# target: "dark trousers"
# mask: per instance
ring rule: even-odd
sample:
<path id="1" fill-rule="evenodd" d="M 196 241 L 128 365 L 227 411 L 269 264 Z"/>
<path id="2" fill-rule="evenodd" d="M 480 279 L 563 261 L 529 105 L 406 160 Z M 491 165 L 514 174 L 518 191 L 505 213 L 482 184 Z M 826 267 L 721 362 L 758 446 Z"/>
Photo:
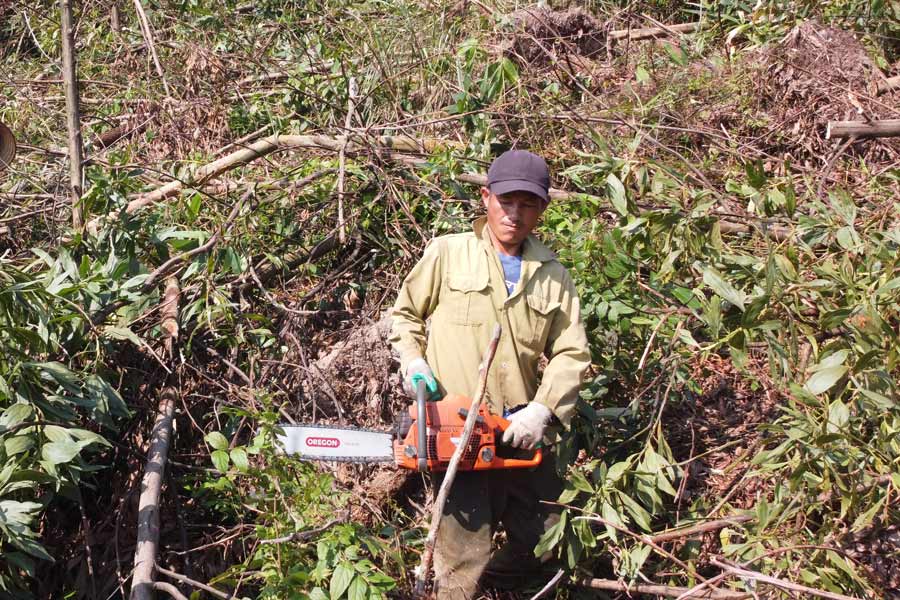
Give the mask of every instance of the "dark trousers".
<path id="1" fill-rule="evenodd" d="M 532 469 L 517 469 L 459 472 L 450 490 L 437 537 L 435 556 L 435 592 L 438 600 L 468 600 L 476 597 L 480 580 L 509 589 L 522 581 L 522 577 L 536 571 L 549 557 L 535 558 L 534 549 L 541 535 L 559 519 L 559 508 L 540 501 L 557 501 L 564 485 L 556 471 L 556 456 L 545 450 L 541 465 Z M 506 532 L 507 543 L 491 556 L 492 533 L 501 522 Z M 433 485 L 438 489 L 443 477 L 435 476 Z"/>

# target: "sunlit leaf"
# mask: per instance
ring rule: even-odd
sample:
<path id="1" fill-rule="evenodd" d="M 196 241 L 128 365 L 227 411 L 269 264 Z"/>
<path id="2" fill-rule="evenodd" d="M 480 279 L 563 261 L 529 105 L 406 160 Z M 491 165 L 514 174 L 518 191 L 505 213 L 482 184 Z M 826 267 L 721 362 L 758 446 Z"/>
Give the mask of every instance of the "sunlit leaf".
<path id="1" fill-rule="evenodd" d="M 849 368 L 845 366 L 833 366 L 818 370 L 808 379 L 804 387 L 810 393 L 816 395 L 823 394 L 832 388 L 847 372 Z"/>

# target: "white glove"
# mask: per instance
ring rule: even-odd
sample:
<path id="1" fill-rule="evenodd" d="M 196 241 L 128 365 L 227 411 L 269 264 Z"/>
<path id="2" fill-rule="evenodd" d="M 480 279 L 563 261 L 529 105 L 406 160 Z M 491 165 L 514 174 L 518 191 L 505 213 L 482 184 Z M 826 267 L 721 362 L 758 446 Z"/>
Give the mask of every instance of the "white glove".
<path id="1" fill-rule="evenodd" d="M 412 381 L 415 376 L 419 376 L 425 381 L 427 390 L 433 395 L 438 392 L 437 383 L 433 373 L 427 362 L 422 358 L 417 358 L 408 364 L 403 381 L 403 388 L 407 395 L 414 399 L 416 398 L 416 391 Z"/>
<path id="2" fill-rule="evenodd" d="M 510 419 L 510 424 L 503 436 L 503 442 L 517 448 L 532 450 L 542 440 L 544 431 L 552 416 L 552 411 L 544 405 L 536 402 L 530 402 L 526 407 L 513 414 Z"/>

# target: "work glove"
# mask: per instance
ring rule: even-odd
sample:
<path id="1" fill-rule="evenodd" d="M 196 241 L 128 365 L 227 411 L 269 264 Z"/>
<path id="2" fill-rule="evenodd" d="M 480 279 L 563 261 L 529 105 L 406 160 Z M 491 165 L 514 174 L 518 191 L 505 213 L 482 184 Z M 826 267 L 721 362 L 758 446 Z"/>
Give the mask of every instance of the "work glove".
<path id="1" fill-rule="evenodd" d="M 532 451 L 543 438 L 544 431 L 552 416 L 552 411 L 545 405 L 535 402 L 531 402 L 524 408 L 513 414 L 510 418 L 510 423 L 502 438 L 503 442 L 514 447 Z"/>
<path id="2" fill-rule="evenodd" d="M 418 380 L 424 380 L 427 390 L 433 399 L 440 395 L 438 388 L 437 382 L 430 367 L 423 358 L 417 358 L 408 364 L 403 381 L 403 388 L 407 395 L 414 399 L 416 398 L 416 391 Z"/>

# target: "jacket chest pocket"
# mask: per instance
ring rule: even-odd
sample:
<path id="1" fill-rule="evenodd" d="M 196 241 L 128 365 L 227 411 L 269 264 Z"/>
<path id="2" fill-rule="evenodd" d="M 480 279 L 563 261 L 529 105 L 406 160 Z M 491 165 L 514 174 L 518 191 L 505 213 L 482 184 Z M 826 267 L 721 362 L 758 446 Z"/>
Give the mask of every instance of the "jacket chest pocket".
<path id="1" fill-rule="evenodd" d="M 482 325 L 492 319 L 493 310 L 488 282 L 487 272 L 482 275 L 476 274 L 449 274 L 447 282 L 448 292 L 446 298 L 441 299 L 442 304 L 446 302 L 447 317 L 451 323 L 469 326 Z"/>
<path id="2" fill-rule="evenodd" d="M 561 307 L 560 303 L 549 299 L 538 290 L 532 290 L 525 296 L 527 307 L 527 321 L 529 326 L 524 333 L 523 340 L 528 346 L 538 352 L 543 352 L 547 343 L 552 322 L 556 312 Z"/>

